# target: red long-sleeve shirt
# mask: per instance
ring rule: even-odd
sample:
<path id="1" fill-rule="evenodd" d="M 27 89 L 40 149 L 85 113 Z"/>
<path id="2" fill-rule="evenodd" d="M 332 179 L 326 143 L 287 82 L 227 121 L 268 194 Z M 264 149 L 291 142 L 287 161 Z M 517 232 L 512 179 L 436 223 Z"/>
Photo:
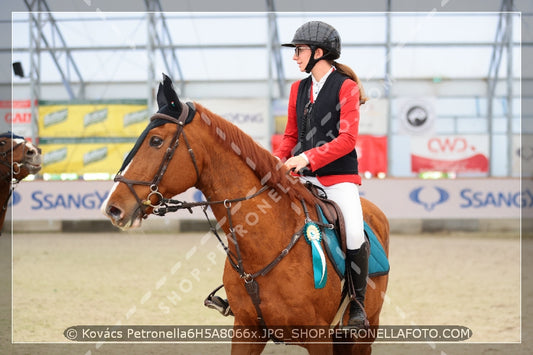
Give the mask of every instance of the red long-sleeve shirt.
<path id="1" fill-rule="evenodd" d="M 319 147 L 313 148 L 304 152 L 309 161 L 309 168 L 314 171 L 351 152 L 355 147 L 358 134 L 359 124 L 359 89 L 355 81 L 351 80 L 345 80 L 342 85 L 339 93 L 340 117 L 339 135 L 331 141 Z M 274 154 L 281 159 L 286 159 L 291 157 L 291 151 L 298 142 L 298 131 L 296 107 L 296 101 L 300 80 L 292 84 L 289 98 L 288 111 L 288 119 L 283 138 Z M 361 185 L 361 177 L 356 174 L 349 174 L 347 175 L 337 175 L 319 176 L 318 179 L 323 186 L 329 186 L 343 182 L 351 182 Z"/>

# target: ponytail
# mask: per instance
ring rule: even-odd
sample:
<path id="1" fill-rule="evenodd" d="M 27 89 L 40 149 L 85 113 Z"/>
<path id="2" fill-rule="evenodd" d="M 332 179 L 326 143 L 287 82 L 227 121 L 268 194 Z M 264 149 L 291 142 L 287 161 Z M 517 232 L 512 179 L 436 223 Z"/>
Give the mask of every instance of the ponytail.
<path id="1" fill-rule="evenodd" d="M 368 99 L 366 95 L 362 84 L 358 77 L 352 69 L 348 66 L 334 61 L 333 64 L 338 71 L 343 74 L 347 76 L 357 83 L 357 85 L 359 89 L 359 94 L 360 96 L 359 101 L 361 105 L 365 103 Z"/>

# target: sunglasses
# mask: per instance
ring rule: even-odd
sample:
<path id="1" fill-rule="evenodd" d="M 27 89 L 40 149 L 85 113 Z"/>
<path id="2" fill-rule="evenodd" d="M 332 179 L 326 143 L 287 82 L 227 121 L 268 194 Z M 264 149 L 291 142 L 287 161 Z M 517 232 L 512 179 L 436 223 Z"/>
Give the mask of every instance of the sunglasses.
<path id="1" fill-rule="evenodd" d="M 294 52 L 296 57 L 300 56 L 300 52 L 304 50 L 308 50 L 312 49 L 310 47 L 302 46 L 297 46 L 295 47 L 294 48 Z"/>

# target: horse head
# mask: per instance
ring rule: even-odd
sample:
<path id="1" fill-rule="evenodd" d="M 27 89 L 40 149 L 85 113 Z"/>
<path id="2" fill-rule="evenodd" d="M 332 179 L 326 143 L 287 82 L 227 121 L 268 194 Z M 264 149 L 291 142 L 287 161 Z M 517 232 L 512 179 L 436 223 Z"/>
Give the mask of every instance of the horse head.
<path id="1" fill-rule="evenodd" d="M 31 174 L 36 174 L 41 170 L 42 158 L 40 149 L 30 142 L 26 141 L 23 137 L 14 134 L 10 132 L 7 132 L 0 135 L 0 167 L 3 177 L 4 175 L 8 181 L 12 178 L 19 181 Z"/>
<path id="2" fill-rule="evenodd" d="M 185 191 L 196 184 L 200 175 L 201 161 L 196 158 L 192 152 L 191 143 L 194 138 L 194 132 L 188 140 L 185 131 L 185 126 L 194 126 L 195 109 L 193 104 L 181 102 L 173 87 L 171 79 L 163 73 L 163 83 L 159 85 L 157 96 L 158 110 L 151 118 L 150 122 L 137 140 L 133 148 L 125 159 L 115 178 L 115 183 L 107 199 L 102 206 L 103 213 L 110 218 L 113 224 L 123 229 L 140 226 L 142 219 L 147 217 L 161 201 L 163 197 L 168 198 Z M 191 132 L 196 131 L 191 127 Z"/>

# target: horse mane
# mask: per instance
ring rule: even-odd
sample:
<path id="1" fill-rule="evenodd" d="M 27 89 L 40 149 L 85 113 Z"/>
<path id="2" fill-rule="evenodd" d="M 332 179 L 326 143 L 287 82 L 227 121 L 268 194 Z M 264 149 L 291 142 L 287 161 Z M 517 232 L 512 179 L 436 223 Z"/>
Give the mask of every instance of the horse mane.
<path id="1" fill-rule="evenodd" d="M 202 120 L 209 128 L 211 132 L 219 141 L 226 150 L 234 152 L 254 173 L 261 182 L 261 184 L 269 186 L 277 190 L 282 194 L 286 193 L 291 199 L 296 200 L 304 199 L 308 203 L 313 205 L 315 200 L 309 190 L 294 177 L 287 175 L 287 170 L 281 162 L 267 150 L 262 147 L 247 134 L 235 125 L 217 114 L 212 112 L 201 105 L 195 102 L 196 109 Z"/>

